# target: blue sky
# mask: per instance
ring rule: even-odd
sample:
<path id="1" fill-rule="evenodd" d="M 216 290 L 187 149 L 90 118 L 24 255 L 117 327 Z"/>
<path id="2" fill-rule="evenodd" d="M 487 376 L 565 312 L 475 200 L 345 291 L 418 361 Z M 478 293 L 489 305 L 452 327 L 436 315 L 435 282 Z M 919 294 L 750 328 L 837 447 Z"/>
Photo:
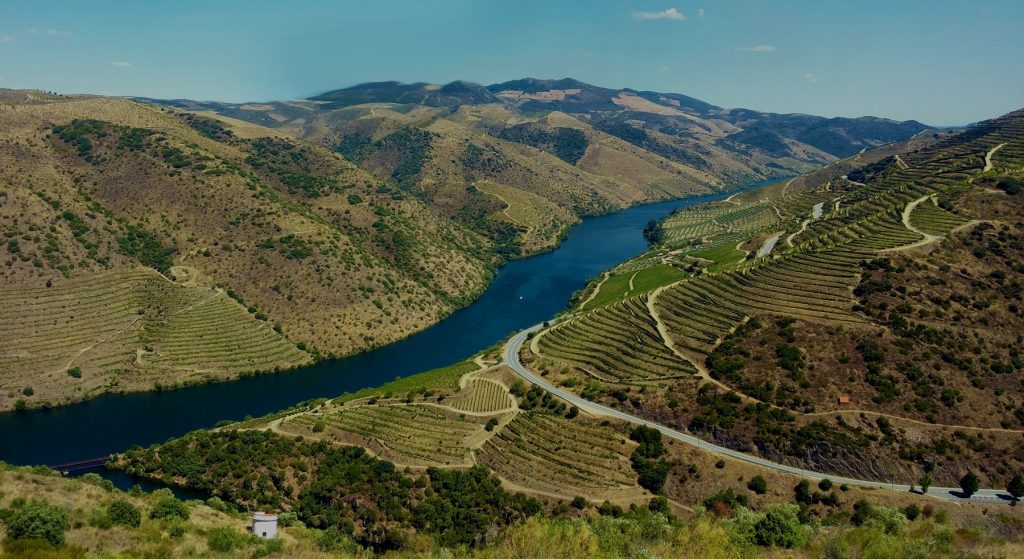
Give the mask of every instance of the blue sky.
<path id="1" fill-rule="evenodd" d="M 524 0 L 372 0 L 362 1 L 293 0 L 286 2 L 220 0 L 153 2 L 3 0 L 0 4 L 0 87 L 35 88 L 59 91 L 240 101 L 297 98 L 366 81 L 383 80 L 445 82 L 460 78 L 485 84 L 523 77 L 572 77 L 598 85 L 684 93 L 721 106 L 836 116 L 876 115 L 943 125 L 961 124 L 998 115 L 1024 106 L 1024 42 L 1020 38 L 1024 0 L 796 0 L 781 2 L 762 0 L 592 0 L 588 1 Z"/>

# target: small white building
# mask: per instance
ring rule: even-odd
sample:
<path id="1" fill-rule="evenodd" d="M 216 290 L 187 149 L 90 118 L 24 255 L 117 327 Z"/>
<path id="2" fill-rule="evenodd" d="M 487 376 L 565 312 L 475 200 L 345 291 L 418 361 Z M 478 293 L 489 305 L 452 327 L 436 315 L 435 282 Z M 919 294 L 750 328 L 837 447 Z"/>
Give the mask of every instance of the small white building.
<path id="1" fill-rule="evenodd" d="M 251 529 L 252 533 L 258 537 L 268 539 L 275 539 L 277 536 L 277 529 L 278 515 L 259 511 L 253 514 L 252 519 L 252 524 Z"/>

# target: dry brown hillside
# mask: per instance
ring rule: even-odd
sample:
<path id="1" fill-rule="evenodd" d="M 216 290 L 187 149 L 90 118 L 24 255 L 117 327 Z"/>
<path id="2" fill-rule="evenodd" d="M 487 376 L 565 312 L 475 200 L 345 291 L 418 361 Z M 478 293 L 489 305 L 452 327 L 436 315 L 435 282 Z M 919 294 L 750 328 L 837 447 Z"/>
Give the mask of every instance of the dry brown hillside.
<path id="1" fill-rule="evenodd" d="M 212 121 L 126 100 L 95 97 L 63 98 L 11 93 L 0 100 L 0 226 L 3 235 L 0 362 L 0 409 L 76 400 L 109 390 L 138 390 L 296 366 L 311 361 L 315 354 L 343 355 L 392 341 L 424 328 L 467 301 L 485 285 L 498 261 L 488 240 L 455 223 L 329 151 L 270 132 L 259 138 L 251 124 L 244 139 Z"/>

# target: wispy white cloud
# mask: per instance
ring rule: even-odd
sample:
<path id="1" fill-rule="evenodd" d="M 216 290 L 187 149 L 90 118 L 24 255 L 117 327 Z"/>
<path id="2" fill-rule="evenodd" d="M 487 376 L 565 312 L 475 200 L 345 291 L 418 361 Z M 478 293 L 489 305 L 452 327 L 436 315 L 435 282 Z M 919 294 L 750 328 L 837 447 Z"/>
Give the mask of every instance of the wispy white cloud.
<path id="1" fill-rule="evenodd" d="M 10 44 L 15 42 L 15 38 L 13 36 L 4 34 L 0 34 L 0 44 Z"/>
<path id="2" fill-rule="evenodd" d="M 763 53 L 774 52 L 778 50 L 776 46 L 768 45 L 759 45 L 754 47 L 741 47 L 736 49 L 737 51 L 742 52 L 752 52 Z"/>
<path id="3" fill-rule="evenodd" d="M 73 35 L 70 31 L 54 29 L 54 28 L 41 29 L 39 28 L 30 28 L 25 31 L 31 35 L 58 36 L 65 37 Z"/>
<path id="4" fill-rule="evenodd" d="M 647 11 L 633 12 L 632 17 L 637 20 L 672 20 L 681 21 L 686 19 L 685 15 L 675 8 L 668 8 L 664 10 L 652 12 Z"/>
<path id="5" fill-rule="evenodd" d="M 116 67 L 129 67 L 133 65 L 129 62 L 125 61 L 113 61 L 109 64 Z"/>
<path id="6" fill-rule="evenodd" d="M 816 74 L 809 72 L 808 72 L 803 75 L 804 79 L 810 82 L 818 82 L 819 80 L 818 76 Z"/>
<path id="7" fill-rule="evenodd" d="M 704 8 L 700 8 L 697 13 L 697 15 L 699 18 L 703 18 L 705 15 L 705 10 Z"/>

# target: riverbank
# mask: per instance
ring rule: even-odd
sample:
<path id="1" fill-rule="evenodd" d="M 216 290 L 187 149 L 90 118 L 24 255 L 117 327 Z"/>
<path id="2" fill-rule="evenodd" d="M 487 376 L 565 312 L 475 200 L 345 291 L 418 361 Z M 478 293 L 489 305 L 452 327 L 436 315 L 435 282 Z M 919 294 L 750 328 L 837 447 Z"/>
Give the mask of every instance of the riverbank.
<path id="1" fill-rule="evenodd" d="M 520 329 L 550 318 L 564 309 L 567 299 L 591 278 L 611 266 L 642 252 L 648 248 L 641 232 L 648 222 L 681 207 L 724 198 L 734 192 L 636 206 L 616 213 L 585 219 L 571 230 L 563 244 L 553 251 L 511 262 L 499 270 L 489 288 L 476 301 L 416 335 L 377 349 L 338 360 L 327 360 L 288 372 L 258 375 L 223 383 L 201 385 L 170 391 L 104 395 L 80 404 L 28 412 L 0 414 L 0 459 L 16 464 L 57 464 L 117 452 L 134 444 L 147 445 L 215 424 L 221 420 L 264 415 L 313 398 L 334 396 L 458 362 Z M 738 190 L 757 188 L 759 183 Z"/>

